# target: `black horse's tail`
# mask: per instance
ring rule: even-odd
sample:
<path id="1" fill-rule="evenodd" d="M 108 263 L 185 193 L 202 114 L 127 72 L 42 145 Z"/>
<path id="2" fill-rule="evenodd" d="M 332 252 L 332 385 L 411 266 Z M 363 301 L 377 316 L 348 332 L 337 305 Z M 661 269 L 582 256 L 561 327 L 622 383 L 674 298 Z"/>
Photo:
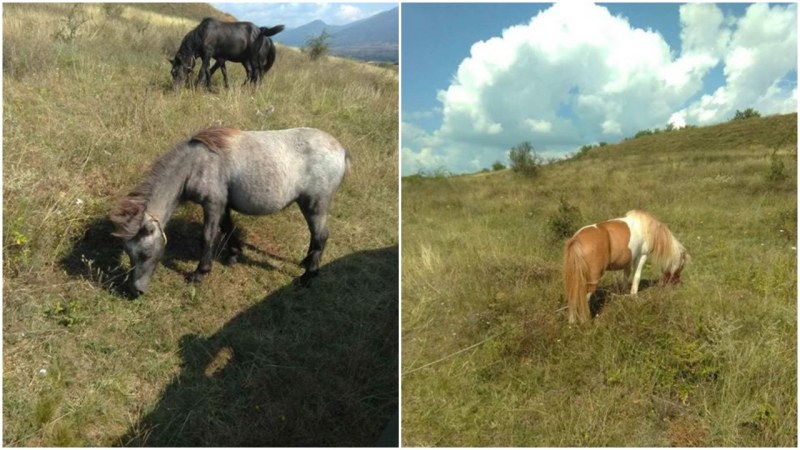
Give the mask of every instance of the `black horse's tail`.
<path id="1" fill-rule="evenodd" d="M 260 36 L 272 36 L 284 30 L 285 26 L 281 24 L 282 25 L 277 25 L 273 27 L 260 27 L 261 33 L 260 31 Z"/>

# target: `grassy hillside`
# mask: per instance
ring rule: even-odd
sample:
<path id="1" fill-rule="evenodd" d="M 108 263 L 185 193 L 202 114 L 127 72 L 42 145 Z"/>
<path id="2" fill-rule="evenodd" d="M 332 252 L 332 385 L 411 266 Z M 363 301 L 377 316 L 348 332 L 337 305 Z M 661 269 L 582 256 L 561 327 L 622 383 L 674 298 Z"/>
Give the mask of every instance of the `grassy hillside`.
<path id="1" fill-rule="evenodd" d="M 537 178 L 525 178 L 508 171 L 447 178 L 408 177 L 402 181 L 402 326 L 403 444 L 414 446 L 797 446 L 797 195 L 797 115 L 792 114 L 658 134 L 596 149 L 583 157 L 545 166 Z M 561 268 L 565 238 L 583 225 L 621 216 L 632 208 L 644 208 L 667 224 L 693 257 L 678 287 L 659 287 L 653 283 L 659 276 L 646 267 L 638 299 L 625 295 L 621 273 L 607 273 L 601 282 L 600 313 L 588 326 L 567 326 Z"/>
<path id="2" fill-rule="evenodd" d="M 165 15 L 163 8 L 12 4 L 3 7 L 3 443 L 8 446 L 141 445 L 365 445 L 377 438 L 397 407 L 398 259 L 397 125 L 398 83 L 396 71 L 333 58 L 313 63 L 298 53 L 279 46 L 276 64 L 257 89 L 241 88 L 245 73 L 239 64 L 228 65 L 233 88 L 225 91 L 218 73 L 213 94 L 203 90 L 172 93 L 167 57 L 207 10 L 181 5 L 179 17 Z M 202 235 L 202 210 L 194 204 L 180 207 L 166 231 L 170 243 L 147 295 L 132 301 L 119 294 L 129 263 L 105 216 L 118 198 L 132 190 L 157 157 L 194 132 L 215 123 L 251 130 L 314 126 L 336 136 L 353 155 L 353 169 L 334 199 L 328 222 L 331 234 L 318 277 L 307 290 L 293 285 L 308 246 L 308 229 L 296 206 L 269 217 L 233 216 L 246 241 L 244 262 L 233 267 L 217 263 L 202 285 L 188 285 L 183 279 L 197 265 Z"/>

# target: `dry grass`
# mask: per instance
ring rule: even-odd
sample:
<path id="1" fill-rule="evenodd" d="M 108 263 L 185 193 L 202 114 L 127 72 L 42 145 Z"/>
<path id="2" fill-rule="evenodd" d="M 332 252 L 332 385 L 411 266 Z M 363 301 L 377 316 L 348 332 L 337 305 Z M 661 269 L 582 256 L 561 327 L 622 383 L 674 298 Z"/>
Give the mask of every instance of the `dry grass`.
<path id="1" fill-rule="evenodd" d="M 797 115 L 792 114 L 661 134 L 593 150 L 581 158 L 544 166 L 536 178 L 517 177 L 509 170 L 474 176 L 404 178 L 402 184 L 403 265 L 402 354 L 404 446 L 797 446 L 797 311 L 796 228 Z M 564 239 L 557 235 L 564 222 L 575 227 L 622 215 L 632 208 L 645 208 L 670 227 L 692 256 L 681 286 L 669 289 L 651 285 L 659 276 L 646 270 L 638 298 L 627 297 L 618 273 L 607 273 L 601 282 L 600 313 L 587 327 L 567 326 L 561 271 Z M 577 208 L 578 219 L 568 217 L 560 199 Z M 772 176 L 774 159 L 783 163 L 782 176 Z"/>
<path id="2" fill-rule="evenodd" d="M 337 58 L 316 64 L 281 46 L 273 69 L 257 89 L 241 87 L 245 74 L 240 65 L 229 64 L 233 89 L 224 90 L 218 73 L 213 94 L 202 90 L 171 93 L 167 57 L 190 28 L 182 19 L 167 20 L 164 9 L 126 5 L 119 17 L 110 17 L 100 5 L 19 5 L 4 5 L 3 214 L 4 444 L 10 446 L 137 445 L 366 445 L 374 440 L 397 407 L 397 129 L 398 83 L 396 72 Z M 202 215 L 196 204 L 179 208 L 167 231 L 170 245 L 147 296 L 132 302 L 117 294 L 127 263 L 105 217 L 117 199 L 134 187 L 155 158 L 200 128 L 217 122 L 246 129 L 279 129 L 300 126 L 318 127 L 336 136 L 353 155 L 353 171 L 336 196 L 329 220 L 331 234 L 319 277 L 307 291 L 292 286 L 308 244 L 308 232 L 299 210 L 293 207 L 268 218 L 234 217 L 245 234 L 245 263 L 229 267 L 219 264 L 201 286 L 187 285 L 183 278 L 198 262 Z M 59 27 L 74 28 L 71 38 L 56 36 Z M 184 6 L 181 17 L 193 17 Z"/>

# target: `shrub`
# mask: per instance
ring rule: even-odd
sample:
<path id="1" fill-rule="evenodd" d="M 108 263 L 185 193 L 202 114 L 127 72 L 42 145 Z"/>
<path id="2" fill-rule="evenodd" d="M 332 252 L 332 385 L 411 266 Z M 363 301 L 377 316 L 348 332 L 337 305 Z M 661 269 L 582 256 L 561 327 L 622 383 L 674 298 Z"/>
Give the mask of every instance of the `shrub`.
<path id="1" fill-rule="evenodd" d="M 594 147 L 595 146 L 589 145 L 583 145 L 578 151 L 575 156 L 576 159 L 586 156 Z"/>
<path id="2" fill-rule="evenodd" d="M 760 113 L 759 113 L 752 108 L 748 108 L 743 111 L 737 110 L 732 120 L 744 120 L 752 118 L 756 118 L 760 117 Z"/>
<path id="3" fill-rule="evenodd" d="M 311 60 L 316 60 L 326 55 L 329 51 L 329 42 L 330 36 L 324 29 L 318 36 L 309 38 L 306 43 L 306 45 L 303 49 L 304 52 L 308 54 Z"/>
<path id="4" fill-rule="evenodd" d="M 66 17 L 62 18 L 54 36 L 56 39 L 66 43 L 71 43 L 78 36 L 80 27 L 90 19 L 79 10 L 79 4 L 75 4 L 70 10 Z"/>
<path id="5" fill-rule="evenodd" d="M 786 179 L 787 175 L 785 172 L 785 166 L 782 160 L 778 157 L 776 149 L 770 156 L 770 165 L 769 169 L 766 174 L 766 181 L 769 183 L 779 183 Z"/>
<path id="6" fill-rule="evenodd" d="M 537 156 L 531 144 L 527 141 L 512 148 L 509 155 L 510 163 L 512 170 L 527 176 L 534 176 L 538 173 L 538 169 L 542 164 L 541 158 Z"/>
<path id="7" fill-rule="evenodd" d="M 123 4 L 115 3 L 106 3 L 102 5 L 103 10 L 108 18 L 113 19 L 117 19 L 121 18 L 122 14 L 124 11 L 125 7 Z"/>
<path id="8" fill-rule="evenodd" d="M 499 161 L 495 161 L 492 165 L 491 169 L 494 171 L 504 170 L 506 168 L 504 164 L 503 164 Z"/>
<path id="9" fill-rule="evenodd" d="M 561 240 L 570 237 L 579 227 L 582 220 L 581 214 L 577 206 L 570 204 L 566 198 L 562 196 L 559 202 L 559 206 L 557 212 L 548 219 L 548 225 L 552 234 L 556 240 Z"/>

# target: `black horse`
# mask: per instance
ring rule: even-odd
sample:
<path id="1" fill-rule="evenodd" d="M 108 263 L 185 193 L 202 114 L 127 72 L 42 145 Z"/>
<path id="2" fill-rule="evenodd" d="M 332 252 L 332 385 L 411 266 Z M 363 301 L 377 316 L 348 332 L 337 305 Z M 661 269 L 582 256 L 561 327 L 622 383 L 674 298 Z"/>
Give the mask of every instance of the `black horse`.
<path id="1" fill-rule="evenodd" d="M 206 87 L 210 90 L 210 59 L 215 58 L 222 71 L 227 85 L 227 72 L 224 66 L 225 61 L 239 62 L 243 64 L 250 82 L 254 83 L 259 79 L 262 68 L 267 64 L 259 62 L 269 60 L 270 46 L 273 54 L 272 59 L 274 63 L 274 47 L 270 38 L 268 44 L 263 39 L 276 34 L 284 29 L 284 24 L 271 27 L 259 27 L 249 22 L 224 22 L 211 18 L 205 18 L 197 27 L 185 36 L 174 58 L 170 60 L 172 67 L 173 89 L 178 89 L 187 82 L 194 65 L 195 58 L 202 58 L 202 63 L 197 83 L 206 83 Z M 267 47 L 265 56 L 261 57 L 263 47 Z"/>
<path id="2" fill-rule="evenodd" d="M 247 64 L 243 64 L 247 73 L 246 76 L 245 84 L 249 82 L 256 83 L 262 79 L 264 75 L 268 72 L 274 63 L 276 58 L 276 48 L 271 38 L 263 35 L 258 38 L 255 44 L 257 52 L 249 67 Z M 210 72 L 211 77 L 219 69 L 221 69 L 225 88 L 229 87 L 226 68 L 224 59 L 216 59 L 215 64 L 211 67 Z"/>

